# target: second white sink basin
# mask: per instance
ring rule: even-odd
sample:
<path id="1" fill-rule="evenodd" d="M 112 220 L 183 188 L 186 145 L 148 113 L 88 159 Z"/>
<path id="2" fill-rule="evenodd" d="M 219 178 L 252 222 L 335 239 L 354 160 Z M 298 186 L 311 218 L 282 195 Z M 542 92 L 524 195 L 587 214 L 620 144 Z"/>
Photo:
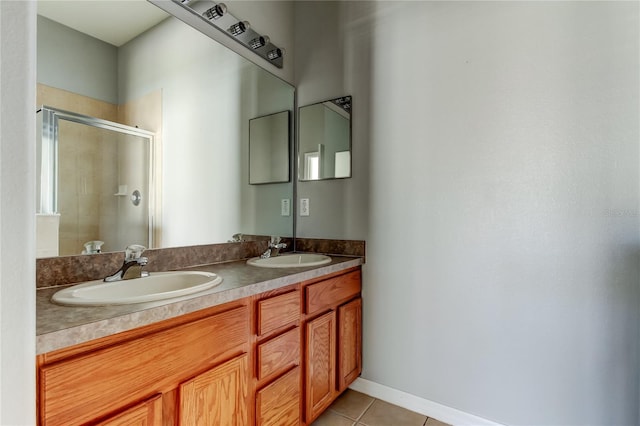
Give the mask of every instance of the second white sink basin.
<path id="1" fill-rule="evenodd" d="M 318 266 L 327 264 L 331 262 L 331 258 L 328 256 L 320 254 L 308 253 L 295 253 L 291 254 L 284 254 L 268 258 L 262 258 L 258 257 L 247 260 L 247 264 L 249 265 L 267 268 L 282 268 L 297 267 Z"/>
<path id="2" fill-rule="evenodd" d="M 146 277 L 112 282 L 105 282 L 101 280 L 91 281 L 69 287 L 55 293 L 52 298 L 52 302 L 64 305 L 87 306 L 116 305 L 139 303 L 167 299 L 190 294 L 209 289 L 221 283 L 223 279 L 215 273 L 196 271 L 177 271 L 173 272 L 155 272 Z"/>

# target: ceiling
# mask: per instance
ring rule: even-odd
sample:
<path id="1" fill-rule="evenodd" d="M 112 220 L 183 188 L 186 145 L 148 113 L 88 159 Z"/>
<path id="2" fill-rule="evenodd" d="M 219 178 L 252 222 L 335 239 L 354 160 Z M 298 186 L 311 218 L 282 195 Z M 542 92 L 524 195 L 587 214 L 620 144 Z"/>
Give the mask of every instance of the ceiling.
<path id="1" fill-rule="evenodd" d="M 167 13 L 145 0 L 38 0 L 38 14 L 118 47 L 124 44 L 168 17 Z"/>

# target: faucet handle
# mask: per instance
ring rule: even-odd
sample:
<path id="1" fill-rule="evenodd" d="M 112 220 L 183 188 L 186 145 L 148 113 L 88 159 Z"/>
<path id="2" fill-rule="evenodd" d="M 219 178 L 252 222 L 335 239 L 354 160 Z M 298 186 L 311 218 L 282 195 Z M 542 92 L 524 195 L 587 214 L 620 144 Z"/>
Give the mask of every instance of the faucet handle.
<path id="1" fill-rule="evenodd" d="M 93 241 L 89 241 L 84 244 L 84 249 L 82 253 L 83 254 L 96 254 L 101 252 L 101 246 L 105 243 L 102 241 L 95 240 Z"/>
<path id="2" fill-rule="evenodd" d="M 146 248 L 147 247 L 137 244 L 134 244 L 127 246 L 125 250 L 125 261 L 128 261 L 135 260 L 139 259 Z"/>
<path id="3" fill-rule="evenodd" d="M 242 233 L 237 233 L 233 235 L 231 240 L 227 241 L 230 242 L 242 242 L 244 241 Z"/>

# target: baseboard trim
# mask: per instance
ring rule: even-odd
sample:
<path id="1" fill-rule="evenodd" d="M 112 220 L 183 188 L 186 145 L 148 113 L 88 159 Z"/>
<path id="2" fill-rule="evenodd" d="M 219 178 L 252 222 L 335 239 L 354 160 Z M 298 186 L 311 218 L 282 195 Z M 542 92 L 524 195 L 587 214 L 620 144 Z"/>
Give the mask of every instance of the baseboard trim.
<path id="1" fill-rule="evenodd" d="M 500 424 L 441 404 L 415 396 L 411 394 L 362 378 L 358 378 L 348 387 L 354 390 L 371 396 L 404 408 L 455 426 L 469 425 L 480 426 L 501 426 Z"/>

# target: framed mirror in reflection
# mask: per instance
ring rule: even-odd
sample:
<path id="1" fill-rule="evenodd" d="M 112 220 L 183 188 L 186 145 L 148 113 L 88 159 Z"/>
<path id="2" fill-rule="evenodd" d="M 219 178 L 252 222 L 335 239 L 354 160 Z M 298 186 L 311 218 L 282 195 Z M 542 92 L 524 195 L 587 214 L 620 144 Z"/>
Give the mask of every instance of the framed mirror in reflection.
<path id="1" fill-rule="evenodd" d="M 292 198 L 294 184 L 290 181 L 265 185 L 249 185 L 249 119 L 286 111 L 293 111 L 295 91 L 292 86 L 149 3 L 137 0 L 113 2 L 77 2 L 46 0 L 39 3 L 37 51 L 37 105 L 44 105 L 151 131 L 154 136 L 154 165 L 155 187 L 150 191 L 154 195 L 153 248 L 160 248 L 228 242 L 234 234 L 293 236 L 293 217 L 281 215 L 280 200 Z M 144 19 L 128 19 L 112 25 L 91 25 L 92 19 L 107 20 L 107 12 L 123 7 L 130 18 L 139 7 L 149 8 L 142 15 L 161 12 L 163 16 L 124 40 L 111 40 L 105 36 L 76 30 L 72 21 L 66 21 L 63 11 L 70 6 L 76 16 L 86 10 L 87 16 L 78 20 L 87 28 L 107 28 L 107 32 L 124 33 L 121 22 L 138 22 Z M 101 240 L 105 251 L 119 251 L 125 249 L 113 235 L 82 236 L 70 252 L 82 254 L 85 240 Z M 99 215 L 105 207 L 98 204 L 86 208 L 89 214 Z M 107 189 L 111 200 L 119 190 L 117 186 Z M 102 4 L 109 6 L 104 13 L 95 9 Z M 82 138 L 94 138 L 89 133 L 82 133 Z M 143 204 L 146 193 L 141 190 Z M 59 228 L 60 235 L 68 230 Z"/>
<path id="2" fill-rule="evenodd" d="M 274 114 L 254 118 L 249 121 L 249 184 L 281 183 L 290 181 L 290 111 L 284 111 Z"/>
<path id="3" fill-rule="evenodd" d="M 352 100 L 351 96 L 345 96 L 301 107 L 298 111 L 299 128 L 298 139 L 298 178 L 302 181 L 345 178 L 351 177 L 351 120 Z"/>

